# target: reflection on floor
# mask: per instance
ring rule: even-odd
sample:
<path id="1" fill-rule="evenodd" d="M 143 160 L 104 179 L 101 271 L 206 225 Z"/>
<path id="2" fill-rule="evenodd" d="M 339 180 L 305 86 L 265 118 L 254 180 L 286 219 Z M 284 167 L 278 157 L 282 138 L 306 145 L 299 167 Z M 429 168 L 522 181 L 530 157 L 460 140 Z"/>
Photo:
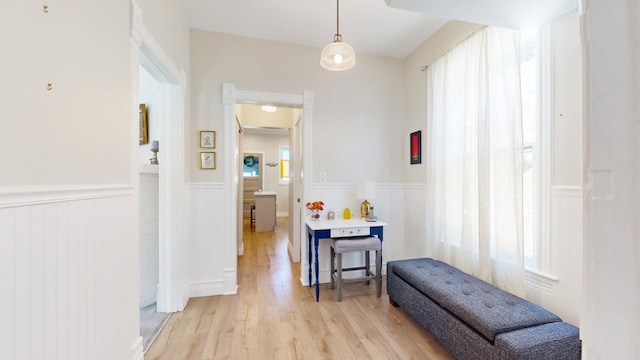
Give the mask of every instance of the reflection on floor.
<path id="1" fill-rule="evenodd" d="M 167 313 L 158 313 L 156 303 L 152 304 L 140 309 L 140 333 L 143 338 L 143 351 L 146 352 L 152 342 L 158 334 L 168 319 L 171 314 Z"/>

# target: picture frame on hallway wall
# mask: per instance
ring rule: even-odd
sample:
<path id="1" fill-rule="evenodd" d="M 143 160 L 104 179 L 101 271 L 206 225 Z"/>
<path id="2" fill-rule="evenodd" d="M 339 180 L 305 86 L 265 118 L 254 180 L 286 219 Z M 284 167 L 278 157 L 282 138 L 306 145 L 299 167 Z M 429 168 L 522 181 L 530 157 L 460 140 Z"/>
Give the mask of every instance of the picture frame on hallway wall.
<path id="1" fill-rule="evenodd" d="M 142 103 L 144 104 L 139 104 L 139 145 L 149 144 L 148 133 L 148 126 L 147 113 L 146 104 Z"/>
<path id="2" fill-rule="evenodd" d="M 421 164 L 421 157 L 422 153 L 421 148 L 421 131 L 415 131 L 410 134 L 410 164 Z"/>
<path id="3" fill-rule="evenodd" d="M 206 130 L 204 131 L 200 131 L 200 147 L 203 148 L 210 148 L 215 149 L 216 137 L 216 132 L 214 131 Z"/>
<path id="4" fill-rule="evenodd" d="M 214 152 L 200 152 L 200 168 L 204 170 L 212 170 L 216 169 L 216 153 Z"/>

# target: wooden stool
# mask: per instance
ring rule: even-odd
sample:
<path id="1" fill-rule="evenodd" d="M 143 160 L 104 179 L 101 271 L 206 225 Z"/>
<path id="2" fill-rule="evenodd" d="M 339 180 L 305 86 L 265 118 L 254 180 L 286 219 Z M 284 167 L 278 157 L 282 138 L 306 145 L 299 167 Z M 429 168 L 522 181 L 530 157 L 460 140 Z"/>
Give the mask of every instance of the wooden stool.
<path id="1" fill-rule="evenodd" d="M 255 214 L 254 216 L 255 210 L 255 204 L 251 204 L 250 207 L 250 228 L 253 228 L 255 224 Z"/>
<path id="2" fill-rule="evenodd" d="M 365 281 L 368 285 L 371 279 L 375 279 L 377 296 L 380 297 L 382 284 L 381 280 L 382 258 L 382 251 L 381 242 L 379 238 L 372 236 L 367 237 L 347 238 L 332 238 L 330 243 L 331 249 L 331 273 L 330 288 L 334 290 L 337 281 L 337 301 L 340 302 L 342 298 L 342 284 L 348 282 L 356 282 Z M 342 268 L 342 254 L 352 252 L 361 252 L 365 251 L 365 266 L 361 266 L 349 268 Z M 349 279 L 343 279 L 343 271 L 356 271 L 365 271 L 365 275 L 361 277 Z M 375 251 L 376 255 L 375 274 L 370 270 L 369 251 Z"/>

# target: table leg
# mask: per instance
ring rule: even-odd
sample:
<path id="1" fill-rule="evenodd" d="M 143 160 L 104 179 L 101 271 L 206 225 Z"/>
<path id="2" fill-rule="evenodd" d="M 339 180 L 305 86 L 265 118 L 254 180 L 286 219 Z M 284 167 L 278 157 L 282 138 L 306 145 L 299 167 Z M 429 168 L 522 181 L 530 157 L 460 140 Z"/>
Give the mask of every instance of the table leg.
<path id="1" fill-rule="evenodd" d="M 315 274 L 316 276 L 315 281 L 316 301 L 317 303 L 319 300 L 319 270 L 318 251 L 319 243 L 318 239 L 314 235 L 314 239 L 315 259 Z"/>
<path id="2" fill-rule="evenodd" d="M 313 286 L 312 285 L 312 250 L 311 246 L 312 242 L 311 243 L 312 238 L 312 234 L 308 232 L 308 262 L 309 266 L 308 275 L 308 279 L 309 287 Z"/>

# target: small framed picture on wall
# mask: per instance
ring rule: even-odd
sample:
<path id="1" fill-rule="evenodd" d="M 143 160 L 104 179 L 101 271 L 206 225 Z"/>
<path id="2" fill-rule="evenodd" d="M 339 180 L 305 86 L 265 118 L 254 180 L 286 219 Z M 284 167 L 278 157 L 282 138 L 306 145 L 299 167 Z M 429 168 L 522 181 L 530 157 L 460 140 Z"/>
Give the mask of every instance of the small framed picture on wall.
<path id="1" fill-rule="evenodd" d="M 200 152 L 200 168 L 209 170 L 216 169 L 216 153 L 214 152 Z"/>
<path id="2" fill-rule="evenodd" d="M 200 131 L 200 147 L 203 148 L 210 148 L 215 149 L 216 137 L 216 132 L 207 130 L 208 131 Z"/>
<path id="3" fill-rule="evenodd" d="M 410 134 L 410 164 L 421 164 L 421 131 L 417 131 Z"/>
<path id="4" fill-rule="evenodd" d="M 148 134 L 148 124 L 146 104 L 139 104 L 139 145 L 147 144 L 149 143 Z"/>

